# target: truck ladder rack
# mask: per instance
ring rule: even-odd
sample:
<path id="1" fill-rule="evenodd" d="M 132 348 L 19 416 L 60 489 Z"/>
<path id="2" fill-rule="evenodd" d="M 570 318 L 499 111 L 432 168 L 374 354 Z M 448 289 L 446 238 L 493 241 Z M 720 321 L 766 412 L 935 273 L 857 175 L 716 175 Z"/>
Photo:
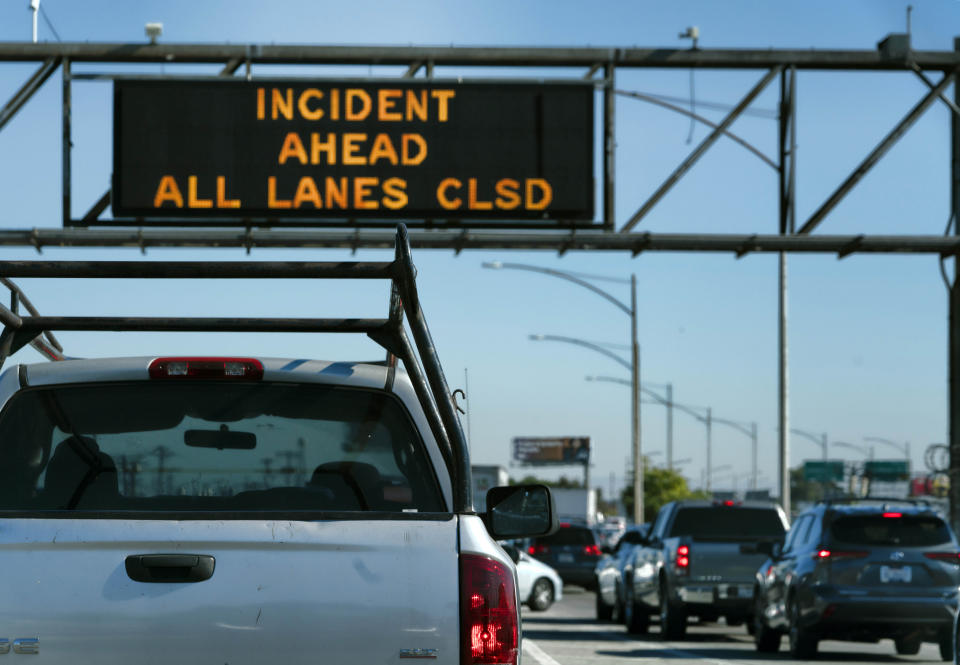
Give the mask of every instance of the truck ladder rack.
<path id="1" fill-rule="evenodd" d="M 99 262 L 93 261 L 0 261 L 0 282 L 11 290 L 11 308 L 0 305 L 0 366 L 13 353 L 29 343 L 51 360 L 64 360 L 63 350 L 50 331 L 286 332 L 364 333 L 387 350 L 389 365 L 395 357 L 402 360 L 453 478 L 454 512 L 472 512 L 470 460 L 467 443 L 419 301 L 407 229 L 399 224 L 396 234 L 395 259 L 389 262 L 275 262 L 231 261 L 224 262 L 134 261 Z M 388 279 L 392 284 L 388 317 L 383 319 L 169 317 L 41 316 L 18 287 L 9 278 L 41 278 L 220 279 Z M 405 316 L 414 340 L 413 345 L 405 332 Z M 30 313 L 27 317 L 19 312 L 20 303 Z"/>

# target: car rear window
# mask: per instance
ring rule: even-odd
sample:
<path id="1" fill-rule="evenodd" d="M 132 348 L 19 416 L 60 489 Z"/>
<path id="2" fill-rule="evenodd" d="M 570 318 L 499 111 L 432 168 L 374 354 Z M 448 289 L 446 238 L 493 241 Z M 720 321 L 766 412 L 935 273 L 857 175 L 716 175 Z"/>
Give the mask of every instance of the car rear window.
<path id="1" fill-rule="evenodd" d="M 381 391 L 320 385 L 258 382 L 153 381 L 116 384 L 97 384 L 30 389 L 15 395 L 0 415 L 0 510 L 26 511 L 161 512 L 337 511 L 442 512 L 444 504 L 423 443 L 404 409 L 394 397 Z"/>
<path id="2" fill-rule="evenodd" d="M 776 509 L 728 506 L 679 508 L 670 530 L 669 536 L 689 536 L 701 540 L 717 540 L 730 541 L 764 539 L 779 539 L 783 537 L 785 529 Z"/>
<path id="3" fill-rule="evenodd" d="M 904 515 L 900 517 L 884 517 L 881 513 L 867 515 L 849 515 L 836 518 L 830 526 L 830 534 L 834 542 L 861 545 L 928 546 L 944 544 L 951 542 L 951 533 L 944 520 L 932 515 Z"/>
<path id="4" fill-rule="evenodd" d="M 555 546 L 570 545 L 591 545 L 596 544 L 596 538 L 592 530 L 582 527 L 561 527 L 558 531 L 549 536 L 535 538 L 535 544 L 553 545 Z"/>

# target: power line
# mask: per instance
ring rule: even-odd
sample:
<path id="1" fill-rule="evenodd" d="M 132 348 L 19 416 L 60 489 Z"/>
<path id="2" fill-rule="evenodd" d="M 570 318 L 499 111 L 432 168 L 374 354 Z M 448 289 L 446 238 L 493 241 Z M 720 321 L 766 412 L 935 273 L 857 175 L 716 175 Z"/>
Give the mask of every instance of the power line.
<path id="1" fill-rule="evenodd" d="M 53 34 L 57 41 L 62 41 L 57 31 L 53 25 L 42 3 L 39 6 L 40 13 L 44 20 L 47 26 Z"/>

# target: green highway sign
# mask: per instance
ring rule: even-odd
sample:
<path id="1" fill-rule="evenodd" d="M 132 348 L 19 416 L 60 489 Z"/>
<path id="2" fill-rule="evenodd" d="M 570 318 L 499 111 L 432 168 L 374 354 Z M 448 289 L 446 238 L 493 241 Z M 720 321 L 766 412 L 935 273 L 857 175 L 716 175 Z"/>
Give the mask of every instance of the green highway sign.
<path id="1" fill-rule="evenodd" d="M 908 480 L 910 472 L 909 463 L 905 460 L 871 460 L 864 463 L 864 475 L 874 480 L 883 481 L 889 481 Z"/>
<path id="2" fill-rule="evenodd" d="M 804 478 L 808 480 L 829 482 L 842 480 L 844 476 L 844 464 L 842 460 L 832 460 L 822 461 L 819 460 L 815 461 L 805 461 L 804 466 Z"/>

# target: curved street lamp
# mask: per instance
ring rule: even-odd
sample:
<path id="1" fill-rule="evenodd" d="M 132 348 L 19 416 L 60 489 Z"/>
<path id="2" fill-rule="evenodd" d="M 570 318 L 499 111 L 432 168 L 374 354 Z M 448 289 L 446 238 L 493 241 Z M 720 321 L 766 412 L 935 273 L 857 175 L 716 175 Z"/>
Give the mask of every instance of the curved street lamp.
<path id="1" fill-rule="evenodd" d="M 490 269 L 512 269 L 539 273 L 568 281 L 588 290 L 608 301 L 630 317 L 631 329 L 631 359 L 629 363 L 605 349 L 601 352 L 605 355 L 614 356 L 631 371 L 632 384 L 631 417 L 632 450 L 633 468 L 640 471 L 634 473 L 633 485 L 634 505 L 634 521 L 638 524 L 643 523 L 644 493 L 643 487 L 640 395 L 640 354 L 638 338 L 636 285 L 636 275 L 630 276 L 630 305 L 626 304 L 602 289 L 589 282 L 590 279 L 627 283 L 627 280 L 589 275 L 585 275 L 525 264 L 495 261 L 482 263 L 482 267 Z M 580 345 L 600 351 L 600 346 L 588 342 Z"/>
<path id="2" fill-rule="evenodd" d="M 827 461 L 828 457 L 828 438 L 826 432 L 819 436 L 809 432 L 795 428 L 791 428 L 790 432 L 804 437 L 820 446 L 822 450 L 822 457 L 823 461 Z"/>
<path id="3" fill-rule="evenodd" d="M 856 450 L 862 453 L 868 460 L 872 460 L 874 455 L 873 446 L 863 446 L 841 441 L 833 441 L 832 444 L 835 447 L 842 447 Z"/>
<path id="4" fill-rule="evenodd" d="M 878 442 L 887 444 L 895 448 L 904 454 L 905 458 L 909 463 L 910 457 L 910 447 L 909 442 L 907 442 L 900 444 L 891 440 L 880 437 L 870 436 L 863 437 L 864 441 Z"/>

